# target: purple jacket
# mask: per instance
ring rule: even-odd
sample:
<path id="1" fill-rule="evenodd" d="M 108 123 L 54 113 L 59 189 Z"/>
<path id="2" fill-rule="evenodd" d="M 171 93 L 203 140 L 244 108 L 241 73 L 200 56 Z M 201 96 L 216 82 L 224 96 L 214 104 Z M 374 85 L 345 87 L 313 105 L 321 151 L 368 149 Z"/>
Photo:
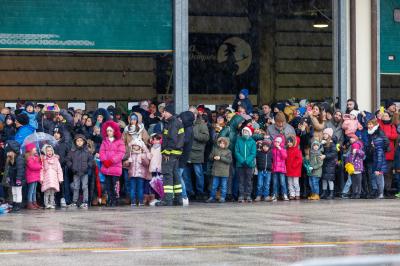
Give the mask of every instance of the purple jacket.
<path id="1" fill-rule="evenodd" d="M 357 141 L 357 142 L 353 144 L 351 149 L 350 154 L 347 160 L 347 162 L 352 163 L 354 166 L 355 172 L 363 172 L 364 170 L 363 159 L 364 161 L 365 154 L 363 150 L 363 145 L 361 141 Z M 356 152 L 354 155 L 353 151 L 356 150 Z"/>

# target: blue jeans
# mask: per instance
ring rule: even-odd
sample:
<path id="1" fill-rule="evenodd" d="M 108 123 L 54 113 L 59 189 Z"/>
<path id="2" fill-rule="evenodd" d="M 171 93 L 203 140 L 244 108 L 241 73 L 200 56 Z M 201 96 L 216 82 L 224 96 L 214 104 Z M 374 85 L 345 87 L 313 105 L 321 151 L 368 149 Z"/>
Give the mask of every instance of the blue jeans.
<path id="1" fill-rule="evenodd" d="M 320 178 L 318 177 L 311 176 L 309 181 L 310 183 L 311 191 L 314 195 L 315 194 L 319 195 L 319 182 Z"/>
<path id="2" fill-rule="evenodd" d="M 178 168 L 178 173 L 181 181 L 182 191 L 182 197 L 183 199 L 187 199 L 188 197 L 187 195 L 185 182 L 184 177 L 184 173 L 186 168 Z"/>
<path id="3" fill-rule="evenodd" d="M 36 202 L 36 194 L 37 182 L 33 182 L 33 183 L 28 184 L 28 189 L 27 200 L 29 203 Z"/>
<path id="4" fill-rule="evenodd" d="M 284 195 L 287 195 L 287 188 L 286 181 L 286 177 L 284 173 L 273 173 L 273 195 L 278 196 L 279 194 L 279 185 L 281 189 L 281 193 Z"/>
<path id="5" fill-rule="evenodd" d="M 351 175 L 348 175 L 348 178 L 343 189 L 342 193 L 345 194 L 349 194 L 350 189 L 352 185 Z"/>
<path id="6" fill-rule="evenodd" d="M 138 199 L 139 203 L 143 204 L 143 189 L 144 179 L 140 177 L 131 177 L 130 180 L 130 191 L 131 203 L 134 204 L 136 203 L 136 199 L 137 201 Z"/>
<path id="7" fill-rule="evenodd" d="M 381 175 L 375 175 L 375 174 L 374 172 L 375 179 L 376 177 L 378 192 L 379 194 L 383 194 L 384 192 L 384 184 L 385 184 L 384 180 L 384 176 L 383 174 Z"/>
<path id="8" fill-rule="evenodd" d="M 130 185 L 130 179 L 128 171 L 128 169 L 123 168 L 122 171 L 123 171 L 122 174 L 124 179 L 125 189 L 125 194 L 126 196 L 130 195 L 130 188 L 129 183 Z"/>
<path id="9" fill-rule="evenodd" d="M 258 173 L 257 192 L 257 196 L 261 196 L 265 197 L 269 196 L 270 192 L 271 174 L 271 172 L 269 171 L 259 171 Z"/>
<path id="10" fill-rule="evenodd" d="M 199 194 L 203 194 L 204 192 L 204 177 L 203 164 L 194 163 L 193 166 L 196 178 L 196 193 Z"/>
<path id="11" fill-rule="evenodd" d="M 221 186 L 221 199 L 225 199 L 226 198 L 227 186 L 227 177 L 222 177 L 214 176 L 213 179 L 212 188 L 210 197 L 214 199 L 216 198 L 216 193 L 219 186 Z"/>
<path id="12" fill-rule="evenodd" d="M 188 166 L 187 165 L 184 169 L 184 171 L 182 173 L 182 177 L 184 181 L 185 185 L 186 195 L 189 196 L 187 195 L 191 196 L 195 194 L 194 193 L 191 178 L 191 168 Z"/>

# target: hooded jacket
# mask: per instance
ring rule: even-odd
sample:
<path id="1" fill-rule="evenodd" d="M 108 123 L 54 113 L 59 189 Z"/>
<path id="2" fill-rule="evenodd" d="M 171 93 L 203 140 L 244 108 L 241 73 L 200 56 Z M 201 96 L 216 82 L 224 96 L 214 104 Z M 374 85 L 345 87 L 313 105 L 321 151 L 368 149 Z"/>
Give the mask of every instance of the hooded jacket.
<path id="1" fill-rule="evenodd" d="M 102 124 L 102 134 L 103 140 L 100 149 L 99 153 L 100 157 L 100 161 L 102 162 L 101 172 L 105 175 L 111 176 L 115 176 L 119 177 L 122 173 L 122 161 L 124 157 L 125 153 L 125 146 L 121 138 L 121 133 L 119 129 L 119 125 L 115 122 L 110 120 Z M 107 128 L 110 127 L 114 130 L 114 140 L 111 142 L 107 136 Z M 111 163 L 110 167 L 107 168 L 104 164 L 105 161 L 110 161 Z"/>
<path id="2" fill-rule="evenodd" d="M 34 156 L 29 156 L 26 160 L 26 178 L 27 184 L 29 184 L 35 182 L 39 182 L 42 168 L 42 162 L 40 157 L 36 155 L 32 155 Z"/>
<path id="3" fill-rule="evenodd" d="M 288 147 L 287 151 L 286 168 L 286 175 L 289 177 L 301 177 L 302 165 L 303 162 L 301 150 L 299 148 L 299 143 L 300 141 L 298 137 L 294 136 L 292 136 L 295 142 L 293 146 L 294 147 Z"/>
<path id="4" fill-rule="evenodd" d="M 363 162 L 365 154 L 363 150 L 363 144 L 361 141 L 357 141 L 351 145 L 351 148 L 350 153 L 347 159 L 347 162 L 352 163 L 354 166 L 355 173 L 356 172 L 362 173 L 364 170 Z M 354 155 L 353 151 L 356 150 L 356 152 Z M 353 148 L 356 146 L 358 148 Z"/>
<path id="5" fill-rule="evenodd" d="M 98 116 L 101 115 L 103 116 L 103 123 L 111 119 L 110 116 L 109 112 L 105 109 L 104 108 L 100 108 L 98 109 L 97 109 L 93 115 L 93 124 L 95 125 L 97 121 Z"/>
<path id="6" fill-rule="evenodd" d="M 258 171 L 272 171 L 272 153 L 271 148 L 267 151 L 269 152 L 264 152 L 261 147 L 261 149 L 257 151 L 256 160 L 257 167 Z"/>
<path id="7" fill-rule="evenodd" d="M 337 151 L 335 143 L 331 140 L 330 139 L 331 142 L 323 145 L 324 152 L 322 153 L 326 156 L 324 160 L 323 159 L 323 164 L 322 173 L 323 171 L 322 179 L 325 180 L 330 181 L 334 181 L 336 177 L 336 169 L 338 154 L 337 156 Z"/>
<path id="8" fill-rule="evenodd" d="M 141 151 L 140 152 L 136 152 L 131 148 L 131 151 L 129 159 L 130 164 L 128 172 L 130 177 L 139 177 L 145 179 L 151 179 L 151 176 L 149 172 L 149 167 L 151 156 L 151 155 L 147 147 L 142 140 L 138 139 L 133 139 L 129 144 L 129 146 L 133 146 L 136 145 L 140 147 Z"/>
<path id="9" fill-rule="evenodd" d="M 273 167 L 272 171 L 274 172 L 272 173 L 282 173 L 286 174 L 287 170 L 286 167 L 287 151 L 285 148 L 285 137 L 282 135 L 274 137 L 274 142 L 275 144 L 275 140 L 279 137 L 282 138 L 282 142 L 280 144 L 281 149 L 279 149 L 274 146 L 273 145 L 272 151 Z"/>
<path id="10" fill-rule="evenodd" d="M 235 147 L 236 168 L 237 167 L 243 167 L 254 168 L 255 166 L 255 159 L 257 150 L 256 143 L 253 138 L 249 137 L 247 138 L 243 136 L 242 136 L 237 139 Z"/>
<path id="11" fill-rule="evenodd" d="M 75 143 L 78 138 L 81 138 L 84 142 L 83 146 L 81 147 L 76 146 L 76 144 L 72 147 L 71 151 L 68 154 L 66 161 L 68 168 L 72 171 L 75 176 L 81 177 L 88 174 L 90 168 L 92 168 L 94 164 L 93 163 L 93 157 L 89 150 L 87 146 L 87 141 L 84 135 L 79 135 L 79 134 L 75 136 L 74 143 Z"/>
<path id="12" fill-rule="evenodd" d="M 32 126 L 28 124 L 29 125 L 25 125 L 18 128 L 15 137 L 15 141 L 17 141 L 21 146 L 26 138 L 27 137 L 35 132 L 35 130 Z"/>
<path id="13" fill-rule="evenodd" d="M 190 156 L 190 162 L 193 163 L 204 163 L 204 157 L 206 145 L 210 138 L 209 130 L 207 126 L 207 123 L 203 121 L 203 119 L 199 117 L 195 122 L 193 129 L 193 142 L 191 151 Z"/>
<path id="14" fill-rule="evenodd" d="M 249 114 L 253 113 L 253 106 L 249 98 L 248 99 L 249 93 L 248 89 L 242 89 L 239 94 L 242 93 L 245 97 L 243 100 L 239 98 L 239 95 L 237 97 L 234 101 L 232 107 L 235 111 L 237 111 L 239 106 L 243 106 L 245 109 L 247 114 Z"/>
<path id="15" fill-rule="evenodd" d="M 212 171 L 212 175 L 218 177 L 228 177 L 229 175 L 230 170 L 230 166 L 232 162 L 232 154 L 230 150 L 229 149 L 229 139 L 224 137 L 220 137 L 217 141 L 217 145 L 214 146 L 212 151 L 209 157 L 210 160 L 213 161 Z M 225 142 L 225 148 L 223 149 L 219 147 L 219 142 Z M 216 156 L 220 156 L 220 160 L 214 160 L 215 155 Z"/>
<path id="16" fill-rule="evenodd" d="M 312 167 L 311 174 L 312 177 L 319 177 L 319 179 L 322 175 L 323 160 L 319 157 L 322 155 L 322 149 L 320 144 L 318 141 L 314 141 L 312 145 L 311 144 L 310 155 L 310 166 Z M 314 150 L 313 147 L 315 143 L 318 143 L 319 147 L 319 149 L 318 150 Z"/>
<path id="17" fill-rule="evenodd" d="M 385 134 L 389 140 L 390 144 L 390 151 L 389 151 L 385 153 L 385 157 L 387 161 L 392 161 L 394 160 L 395 150 L 395 143 L 397 139 L 398 135 L 397 133 L 397 129 L 395 125 L 392 124 L 394 123 L 385 124 L 382 120 L 378 120 L 378 123 L 380 128 Z"/>
<path id="18" fill-rule="evenodd" d="M 179 117 L 181 120 L 185 131 L 184 136 L 184 141 L 183 152 L 180 158 L 179 159 L 179 168 L 183 168 L 187 165 L 191 151 L 193 143 L 193 124 L 195 119 L 194 114 L 190 111 L 185 111 L 180 114 Z"/>
<path id="19" fill-rule="evenodd" d="M 55 156 L 53 147 L 50 145 L 44 145 L 43 149 L 42 149 L 45 154 L 46 149 L 49 147 L 53 150 L 53 154 L 50 158 L 46 155 L 43 156 L 43 167 L 41 171 L 40 179 L 41 185 L 41 191 L 44 192 L 50 189 L 54 189 L 58 192 L 60 190 L 60 186 L 59 183 L 63 181 L 63 172 L 60 164 L 58 155 L 56 155 Z"/>
<path id="20" fill-rule="evenodd" d="M 373 133 L 369 135 L 369 150 L 372 151 L 373 165 L 373 171 L 377 171 L 385 173 L 388 171 L 387 166 L 387 164 L 385 156 L 385 142 L 382 136 L 383 132 L 378 127 Z"/>
<path id="21" fill-rule="evenodd" d="M 235 148 L 237 137 L 239 134 L 239 125 L 244 122 L 244 118 L 242 116 L 235 114 L 231 119 L 228 124 L 228 126 L 224 127 L 221 132 L 220 131 L 219 137 L 228 137 L 230 141 L 230 145 L 229 148 L 233 154 L 235 152 Z"/>

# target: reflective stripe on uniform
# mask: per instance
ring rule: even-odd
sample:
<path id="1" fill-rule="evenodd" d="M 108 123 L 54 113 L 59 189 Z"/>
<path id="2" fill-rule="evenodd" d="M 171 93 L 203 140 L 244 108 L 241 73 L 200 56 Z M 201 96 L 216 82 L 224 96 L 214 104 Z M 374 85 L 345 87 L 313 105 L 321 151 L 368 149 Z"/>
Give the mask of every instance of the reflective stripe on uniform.
<path id="1" fill-rule="evenodd" d="M 166 129 L 164 129 L 163 132 L 164 135 L 168 135 L 168 130 Z"/>
<path id="2" fill-rule="evenodd" d="M 180 128 L 178 131 L 178 135 L 184 133 L 184 131 L 185 133 L 184 128 Z"/>
<path id="3" fill-rule="evenodd" d="M 164 188 L 164 193 L 173 193 L 174 191 L 174 190 L 173 186 L 169 185 L 166 185 L 162 188 Z"/>
<path id="4" fill-rule="evenodd" d="M 182 151 L 178 150 L 164 150 L 160 153 L 162 154 L 169 155 L 182 155 Z"/>
<path id="5" fill-rule="evenodd" d="M 176 193 L 182 193 L 182 186 L 180 183 L 179 185 L 175 185 L 173 186 L 175 194 Z"/>

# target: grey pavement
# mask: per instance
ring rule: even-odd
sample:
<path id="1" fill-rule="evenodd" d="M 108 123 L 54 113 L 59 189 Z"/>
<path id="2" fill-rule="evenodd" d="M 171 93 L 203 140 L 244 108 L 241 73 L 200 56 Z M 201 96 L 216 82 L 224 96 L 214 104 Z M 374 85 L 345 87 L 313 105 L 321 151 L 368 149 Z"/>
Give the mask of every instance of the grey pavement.
<path id="1" fill-rule="evenodd" d="M 286 265 L 306 259 L 335 256 L 378 255 L 387 255 L 400 254 L 400 200 L 337 200 L 313 202 L 305 201 L 247 204 L 194 204 L 185 208 L 180 207 L 162 208 L 149 207 L 133 209 L 129 207 L 105 208 L 92 208 L 88 210 L 52 210 L 24 211 L 18 214 L 9 214 L 0 216 L 0 261 L 8 265 L 168 265 Z"/>

